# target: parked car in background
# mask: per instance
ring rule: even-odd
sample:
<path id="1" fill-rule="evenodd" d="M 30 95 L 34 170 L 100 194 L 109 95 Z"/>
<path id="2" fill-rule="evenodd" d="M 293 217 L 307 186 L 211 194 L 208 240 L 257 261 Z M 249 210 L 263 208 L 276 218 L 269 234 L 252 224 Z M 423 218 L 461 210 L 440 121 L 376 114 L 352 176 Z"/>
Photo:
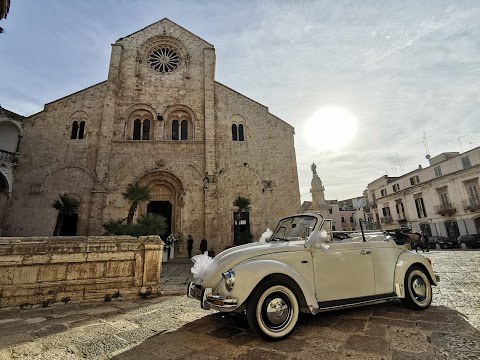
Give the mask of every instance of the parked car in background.
<path id="1" fill-rule="evenodd" d="M 332 231 L 332 220 L 324 219 L 319 213 L 293 215 L 280 220 L 272 234 L 266 241 L 242 245 L 223 251 L 213 259 L 197 258 L 192 271 L 196 282 L 189 283 L 188 296 L 198 299 L 202 308 L 246 315 L 250 328 L 266 339 L 277 340 L 287 337 L 295 327 L 301 312 L 315 315 L 321 312 L 343 308 L 389 301 L 398 298 L 408 307 L 415 310 L 424 310 L 430 306 L 432 299 L 432 285 L 437 285 L 438 277 L 434 274 L 430 259 L 407 250 L 406 246 L 397 244 L 381 232 L 356 234 L 350 234 L 346 239 L 334 238 Z M 202 268 L 201 263 L 207 264 Z"/>
<path id="2" fill-rule="evenodd" d="M 461 247 L 459 241 L 456 239 L 450 239 L 446 237 L 442 236 L 432 236 L 430 237 L 429 238 L 429 248 L 432 249 L 436 248 L 437 243 L 438 244 L 440 248 L 445 249 L 455 248 L 459 248 Z"/>
<path id="3" fill-rule="evenodd" d="M 462 235 L 457 238 L 457 240 L 461 247 L 461 244 L 465 244 L 467 248 L 480 248 L 480 234 L 472 234 L 468 235 Z"/>

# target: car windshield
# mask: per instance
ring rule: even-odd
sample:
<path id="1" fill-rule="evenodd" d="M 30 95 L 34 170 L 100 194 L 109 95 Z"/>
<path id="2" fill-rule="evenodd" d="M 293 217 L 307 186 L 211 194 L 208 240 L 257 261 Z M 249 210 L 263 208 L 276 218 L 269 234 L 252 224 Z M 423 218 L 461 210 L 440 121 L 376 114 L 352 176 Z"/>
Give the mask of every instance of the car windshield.
<path id="1" fill-rule="evenodd" d="M 300 215 L 287 218 L 280 220 L 272 235 L 268 241 L 283 241 L 304 240 L 308 239 L 316 224 L 317 220 L 315 217 L 306 215 Z"/>

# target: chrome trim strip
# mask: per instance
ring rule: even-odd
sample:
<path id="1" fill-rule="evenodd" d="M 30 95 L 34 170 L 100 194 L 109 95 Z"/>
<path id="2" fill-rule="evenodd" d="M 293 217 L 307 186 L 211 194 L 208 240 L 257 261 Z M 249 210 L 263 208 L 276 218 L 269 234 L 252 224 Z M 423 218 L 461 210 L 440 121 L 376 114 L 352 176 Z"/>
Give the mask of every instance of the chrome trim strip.
<path id="1" fill-rule="evenodd" d="M 341 308 L 350 307 L 362 306 L 366 304 L 373 304 L 380 303 L 396 299 L 398 297 L 394 296 L 393 297 L 383 298 L 365 301 L 354 303 L 346 304 L 320 308 L 319 312 L 328 311 L 333 309 L 337 309 Z"/>

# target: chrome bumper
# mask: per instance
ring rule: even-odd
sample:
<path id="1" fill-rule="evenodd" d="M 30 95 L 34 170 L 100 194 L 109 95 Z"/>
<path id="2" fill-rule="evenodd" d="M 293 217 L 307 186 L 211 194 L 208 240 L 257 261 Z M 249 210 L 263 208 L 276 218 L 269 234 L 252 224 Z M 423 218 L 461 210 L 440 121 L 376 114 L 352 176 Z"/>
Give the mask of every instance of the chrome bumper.
<path id="1" fill-rule="evenodd" d="M 200 301 L 202 308 L 206 310 L 213 309 L 222 311 L 223 310 L 235 310 L 238 306 L 237 299 L 228 298 L 223 296 L 217 295 L 212 295 L 212 288 L 207 288 L 203 289 L 200 285 L 196 285 L 194 282 L 190 282 L 188 287 L 187 294 L 188 298 L 194 298 Z"/>

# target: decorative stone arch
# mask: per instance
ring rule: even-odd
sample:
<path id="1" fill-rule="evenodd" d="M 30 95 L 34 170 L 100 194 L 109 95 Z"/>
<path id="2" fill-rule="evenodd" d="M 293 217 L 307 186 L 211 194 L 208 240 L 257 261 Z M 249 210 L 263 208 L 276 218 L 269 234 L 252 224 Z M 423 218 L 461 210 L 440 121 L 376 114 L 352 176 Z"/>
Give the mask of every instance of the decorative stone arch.
<path id="1" fill-rule="evenodd" d="M 20 122 L 12 120 L 7 119 L 5 120 L 0 120 L 0 124 L 5 125 L 2 123 L 9 123 L 15 126 L 18 130 L 21 136 L 22 134 L 23 136 L 23 129 Z"/>
<path id="2" fill-rule="evenodd" d="M 129 140 L 133 140 L 134 134 L 135 120 L 139 119 L 142 124 L 142 131 L 143 129 L 145 119 L 146 120 L 150 121 L 149 134 L 148 140 L 152 140 L 155 139 L 154 132 L 155 134 L 155 124 L 154 122 L 157 117 L 156 111 L 151 105 L 142 103 L 140 104 L 135 104 L 129 107 L 125 112 L 125 139 Z M 142 139 L 143 131 L 140 134 L 140 138 Z"/>
<path id="3" fill-rule="evenodd" d="M 0 149 L 8 152 L 13 153 L 17 152 L 18 145 L 21 137 L 22 137 L 23 131 L 21 125 L 17 121 L 9 120 L 0 120 Z"/>
<path id="4" fill-rule="evenodd" d="M 86 173 L 90 178 L 92 180 L 92 184 L 95 180 L 95 178 L 93 175 L 89 170 L 82 167 L 74 166 L 68 166 L 66 167 L 61 167 L 56 169 L 48 174 L 42 184 L 42 188 L 45 188 L 45 186 L 50 177 L 61 171 L 69 169 L 77 169 L 81 171 Z"/>
<path id="5" fill-rule="evenodd" d="M 151 202 L 170 202 L 172 207 L 171 218 L 171 233 L 178 233 L 183 232 L 182 219 L 182 209 L 185 203 L 185 197 L 186 193 L 180 179 L 175 175 L 167 170 L 156 169 L 146 173 L 139 178 L 140 183 L 149 187 L 152 195 Z M 138 214 L 146 214 L 148 209 L 148 204 L 145 202 L 139 205 Z"/>
<path id="6" fill-rule="evenodd" d="M 7 177 L 0 169 L 0 194 L 9 195 L 11 192 L 11 185 Z"/>
<path id="7" fill-rule="evenodd" d="M 173 140 L 172 132 L 173 128 L 173 122 L 178 121 L 181 127 L 181 122 L 186 120 L 188 125 L 188 136 L 185 140 L 195 140 L 196 118 L 193 111 L 188 107 L 184 105 L 175 105 L 168 107 L 164 114 L 164 132 L 166 140 Z M 182 139 L 179 133 L 178 140 Z"/>
<path id="8" fill-rule="evenodd" d="M 56 213 L 51 205 L 56 198 L 61 194 L 65 193 L 73 196 L 80 201 L 80 205 L 78 213 L 77 235 L 87 235 L 89 230 L 90 212 L 90 206 L 91 192 L 93 189 L 95 178 L 89 170 L 81 167 L 71 167 L 62 167 L 55 170 L 48 174 L 42 184 L 41 189 L 42 196 L 41 203 L 37 206 L 42 207 L 47 214 L 47 218 L 51 219 L 52 234 L 56 219 Z"/>

